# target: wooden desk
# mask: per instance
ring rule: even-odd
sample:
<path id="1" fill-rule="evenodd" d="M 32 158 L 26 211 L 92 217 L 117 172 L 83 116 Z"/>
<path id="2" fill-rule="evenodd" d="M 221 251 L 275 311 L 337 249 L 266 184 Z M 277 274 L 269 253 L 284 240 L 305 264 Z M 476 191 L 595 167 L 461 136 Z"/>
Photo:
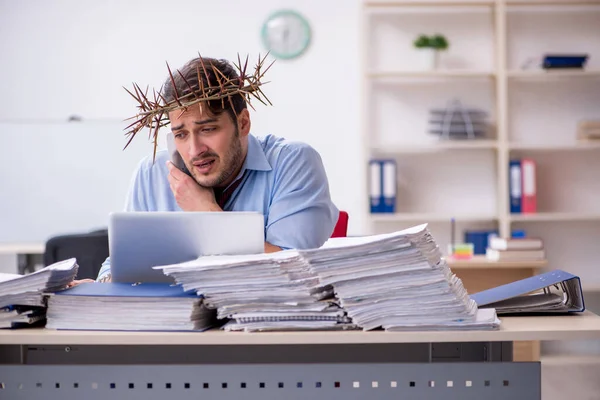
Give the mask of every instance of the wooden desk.
<path id="1" fill-rule="evenodd" d="M 448 264 L 452 270 L 462 281 L 467 291 L 471 294 L 536 275 L 541 269 L 547 265 L 547 261 L 491 261 L 486 259 L 485 256 L 475 256 L 469 260 L 461 260 L 447 259 Z M 514 343 L 514 354 L 513 356 L 516 361 L 540 361 L 540 345 L 539 341 L 533 341 L 525 342 L 519 341 Z"/>
<path id="2" fill-rule="evenodd" d="M 19 274 L 23 274 L 27 272 L 34 272 L 36 262 L 40 262 L 41 257 L 45 251 L 45 243 L 0 243 L 0 254 L 11 254 L 17 255 L 18 261 L 17 269 Z"/>
<path id="3" fill-rule="evenodd" d="M 579 340 L 600 339 L 600 317 L 592 312 L 587 311 L 579 314 L 550 316 L 520 317 L 501 317 L 501 326 L 499 330 L 491 331 L 424 331 L 411 332 L 359 331 L 313 331 L 265 332 L 257 333 L 227 332 L 220 330 L 211 330 L 204 332 L 134 332 L 112 331 L 59 331 L 41 328 L 14 330 L 0 330 L 0 345 L 159 345 L 174 346 L 179 345 L 202 346 L 227 345 L 291 345 L 314 344 L 324 345 L 335 344 L 369 344 L 455 342 L 495 342 L 533 340 Z"/>
<path id="4" fill-rule="evenodd" d="M 60 331 L 37 329 L 0 331 L 0 398 L 53 400 L 124 398 L 152 400 L 168 398 L 239 399 L 303 399 L 320 397 L 332 399 L 409 399 L 419 398 L 453 400 L 464 399 L 541 399 L 541 368 L 539 362 L 511 362 L 510 353 L 502 348 L 516 340 L 563 340 L 600 339 L 600 317 L 588 312 L 579 315 L 546 317 L 502 317 L 502 327 L 499 331 L 445 332 L 426 331 L 422 332 L 297 332 L 249 333 L 214 331 L 192 333 L 144 332 Z"/>

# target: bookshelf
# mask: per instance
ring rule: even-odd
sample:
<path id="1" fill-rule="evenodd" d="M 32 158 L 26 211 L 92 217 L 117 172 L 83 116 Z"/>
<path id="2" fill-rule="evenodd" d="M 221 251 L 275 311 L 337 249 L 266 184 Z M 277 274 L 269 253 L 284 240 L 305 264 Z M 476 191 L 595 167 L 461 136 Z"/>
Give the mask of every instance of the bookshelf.
<path id="1" fill-rule="evenodd" d="M 444 252 L 451 238 L 450 219 L 456 219 L 458 240 L 462 240 L 465 230 L 495 229 L 504 237 L 516 230 L 525 230 L 528 236 L 541 236 L 545 242 L 548 260 L 547 268 L 560 268 L 581 276 L 585 286 L 594 290 L 600 287 L 600 274 L 596 266 L 600 250 L 594 243 L 600 242 L 600 142 L 577 141 L 577 122 L 583 119 L 600 119 L 600 41 L 592 40 L 600 36 L 600 0 L 537 1 L 529 0 L 454 1 L 362 1 L 362 139 L 368 160 L 374 158 L 394 158 L 398 164 L 396 214 L 373 214 L 367 209 L 369 233 L 385 232 L 427 222 Z M 427 132 L 429 109 L 444 108 L 452 98 L 458 98 L 465 107 L 488 111 L 490 132 L 484 139 L 444 141 Z M 509 208 L 508 160 L 527 157 L 536 161 L 537 214 L 511 214 Z M 530 66 L 545 53 L 586 53 L 590 55 L 585 70 L 544 71 Z M 437 69 L 429 67 L 412 44 L 418 34 L 444 33 L 450 44 L 449 50 L 441 53 Z"/>

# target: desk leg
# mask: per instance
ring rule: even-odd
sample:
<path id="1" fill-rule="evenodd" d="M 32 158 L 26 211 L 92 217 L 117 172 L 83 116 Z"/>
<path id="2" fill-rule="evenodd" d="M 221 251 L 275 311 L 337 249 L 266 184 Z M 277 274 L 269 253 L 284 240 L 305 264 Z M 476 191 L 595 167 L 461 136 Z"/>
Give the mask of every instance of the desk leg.
<path id="1" fill-rule="evenodd" d="M 462 281 L 469 294 L 472 294 L 498 286 L 534 276 L 538 274 L 539 270 L 534 267 L 513 268 L 509 269 L 505 268 L 480 268 L 476 269 L 458 268 L 452 269 Z M 540 341 L 521 341 L 519 342 L 514 342 L 514 361 L 540 361 Z"/>

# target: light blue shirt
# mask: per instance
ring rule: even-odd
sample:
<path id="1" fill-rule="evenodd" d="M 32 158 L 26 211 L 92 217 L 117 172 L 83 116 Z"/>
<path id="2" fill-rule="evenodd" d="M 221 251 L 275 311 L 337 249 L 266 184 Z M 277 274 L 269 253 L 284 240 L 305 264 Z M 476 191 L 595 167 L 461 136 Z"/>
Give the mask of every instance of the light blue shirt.
<path id="1" fill-rule="evenodd" d="M 320 247 L 331 235 L 339 216 L 339 211 L 330 198 L 329 185 L 321 158 L 317 151 L 305 143 L 295 142 L 269 135 L 263 138 L 258 138 L 250 134 L 248 138 L 248 152 L 242 168 L 236 180 L 244 175 L 243 180 L 223 207 L 224 211 L 252 211 L 261 212 L 265 218 L 265 240 L 271 244 L 286 249 L 292 248 L 301 249 Z M 126 211 L 182 211 L 178 205 L 170 188 L 167 178 L 169 174 L 166 162 L 169 158 L 166 150 L 157 151 L 155 163 L 150 155 L 141 161 L 133 177 L 126 202 Z M 110 259 L 107 259 L 98 274 L 99 281 L 110 272 Z"/>

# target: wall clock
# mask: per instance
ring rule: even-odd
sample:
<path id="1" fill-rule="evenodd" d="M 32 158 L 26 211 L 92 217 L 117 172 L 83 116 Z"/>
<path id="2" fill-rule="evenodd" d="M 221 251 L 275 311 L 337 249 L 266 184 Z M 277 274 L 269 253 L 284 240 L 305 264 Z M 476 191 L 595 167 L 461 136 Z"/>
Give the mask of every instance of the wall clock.
<path id="1" fill-rule="evenodd" d="M 309 46 L 311 39 L 311 29 L 309 23 L 302 15 L 295 11 L 291 10 L 281 10 L 270 15 L 264 23 L 262 28 L 261 35 L 263 44 L 274 57 L 282 59 L 292 59 L 301 55 Z"/>

